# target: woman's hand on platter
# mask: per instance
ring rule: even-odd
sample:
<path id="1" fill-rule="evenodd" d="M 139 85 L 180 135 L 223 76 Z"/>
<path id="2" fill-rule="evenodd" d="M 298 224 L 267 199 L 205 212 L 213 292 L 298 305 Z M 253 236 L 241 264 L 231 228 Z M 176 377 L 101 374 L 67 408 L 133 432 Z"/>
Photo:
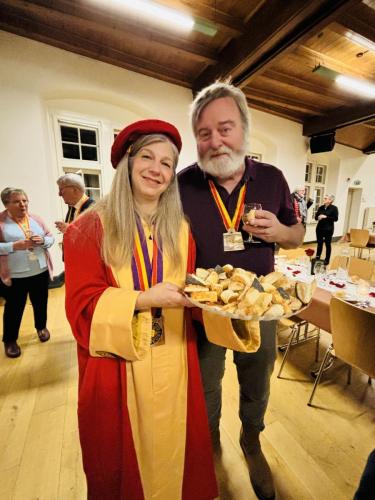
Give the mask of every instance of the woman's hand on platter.
<path id="1" fill-rule="evenodd" d="M 24 239 L 26 240 L 19 240 L 13 243 L 13 249 L 14 251 L 19 250 L 27 250 L 33 247 L 34 246 L 32 241 L 28 239 Z"/>
<path id="2" fill-rule="evenodd" d="M 183 307 L 194 307 L 191 303 L 183 294 L 181 289 L 177 285 L 167 282 L 163 282 L 155 285 L 149 289 L 140 293 L 137 298 L 136 305 L 136 310 L 148 309 L 154 307 L 168 308 Z"/>

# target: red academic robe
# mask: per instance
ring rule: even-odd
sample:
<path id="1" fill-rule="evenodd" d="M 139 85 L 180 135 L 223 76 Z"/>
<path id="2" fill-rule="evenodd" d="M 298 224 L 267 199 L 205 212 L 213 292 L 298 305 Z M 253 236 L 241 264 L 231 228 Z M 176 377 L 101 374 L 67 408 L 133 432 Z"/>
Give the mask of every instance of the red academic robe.
<path id="1" fill-rule="evenodd" d="M 145 498 L 135 449 L 127 402 L 127 385 L 126 360 L 118 358 L 94 357 L 89 354 L 90 326 L 97 302 L 107 287 L 117 287 L 116 281 L 110 268 L 104 264 L 101 255 L 102 225 L 98 216 L 94 212 L 81 217 L 71 225 L 64 237 L 64 245 L 66 272 L 66 313 L 78 345 L 79 383 L 78 412 L 79 430 L 84 469 L 87 477 L 89 499 L 114 500 L 120 499 L 140 500 Z M 212 451 L 196 346 L 195 332 L 192 327 L 190 314 L 186 311 L 186 334 L 188 374 L 185 457 L 183 475 L 182 500 L 209 500 L 218 496 L 212 456 Z M 190 236 L 187 267 L 190 272 L 194 270 L 195 252 L 194 242 Z"/>

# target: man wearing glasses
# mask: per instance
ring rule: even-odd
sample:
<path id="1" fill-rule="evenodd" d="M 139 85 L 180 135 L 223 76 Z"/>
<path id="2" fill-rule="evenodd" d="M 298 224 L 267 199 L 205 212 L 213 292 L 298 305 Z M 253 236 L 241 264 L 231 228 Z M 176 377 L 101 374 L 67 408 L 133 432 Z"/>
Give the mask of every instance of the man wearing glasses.
<path id="1" fill-rule="evenodd" d="M 85 194 L 85 188 L 83 180 L 79 174 L 69 173 L 62 176 L 56 181 L 59 188 L 59 196 L 61 196 L 69 208 L 64 221 L 56 221 L 55 226 L 61 233 L 65 233 L 69 224 L 73 222 L 78 216 L 81 213 L 89 207 L 95 201 Z"/>

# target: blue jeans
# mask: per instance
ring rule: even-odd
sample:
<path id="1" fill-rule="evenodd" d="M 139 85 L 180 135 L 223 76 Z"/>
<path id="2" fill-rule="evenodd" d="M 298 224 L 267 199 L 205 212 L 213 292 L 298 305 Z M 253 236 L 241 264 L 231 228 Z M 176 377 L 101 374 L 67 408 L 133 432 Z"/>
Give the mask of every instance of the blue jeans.
<path id="1" fill-rule="evenodd" d="M 233 351 L 233 360 L 236 365 L 240 391 L 239 415 L 243 426 L 244 434 L 255 430 L 262 431 L 264 427 L 264 417 L 268 404 L 270 389 L 270 378 L 272 374 L 276 357 L 276 321 L 261 322 L 261 344 L 259 350 L 254 353 L 245 353 Z M 211 433 L 214 441 L 218 439 L 222 402 L 222 379 L 224 375 L 225 365 L 226 348 L 211 343 L 207 340 L 203 327 L 200 323 L 193 322 L 198 332 L 198 349 L 201 372 Z"/>

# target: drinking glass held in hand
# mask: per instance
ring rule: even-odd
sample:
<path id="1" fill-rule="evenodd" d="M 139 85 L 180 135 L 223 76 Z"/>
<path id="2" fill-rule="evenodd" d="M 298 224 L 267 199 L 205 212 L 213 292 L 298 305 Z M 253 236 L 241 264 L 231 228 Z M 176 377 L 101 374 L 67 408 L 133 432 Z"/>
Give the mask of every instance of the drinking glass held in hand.
<path id="1" fill-rule="evenodd" d="M 249 203 L 244 205 L 243 215 L 242 216 L 242 220 L 245 225 L 249 225 L 248 224 L 251 219 L 255 219 L 256 215 L 256 211 L 262 209 L 262 205 L 259 203 Z M 244 243 L 253 244 L 258 244 L 261 242 L 257 240 L 254 240 L 253 236 L 250 232 L 247 240 L 244 240 Z"/>

